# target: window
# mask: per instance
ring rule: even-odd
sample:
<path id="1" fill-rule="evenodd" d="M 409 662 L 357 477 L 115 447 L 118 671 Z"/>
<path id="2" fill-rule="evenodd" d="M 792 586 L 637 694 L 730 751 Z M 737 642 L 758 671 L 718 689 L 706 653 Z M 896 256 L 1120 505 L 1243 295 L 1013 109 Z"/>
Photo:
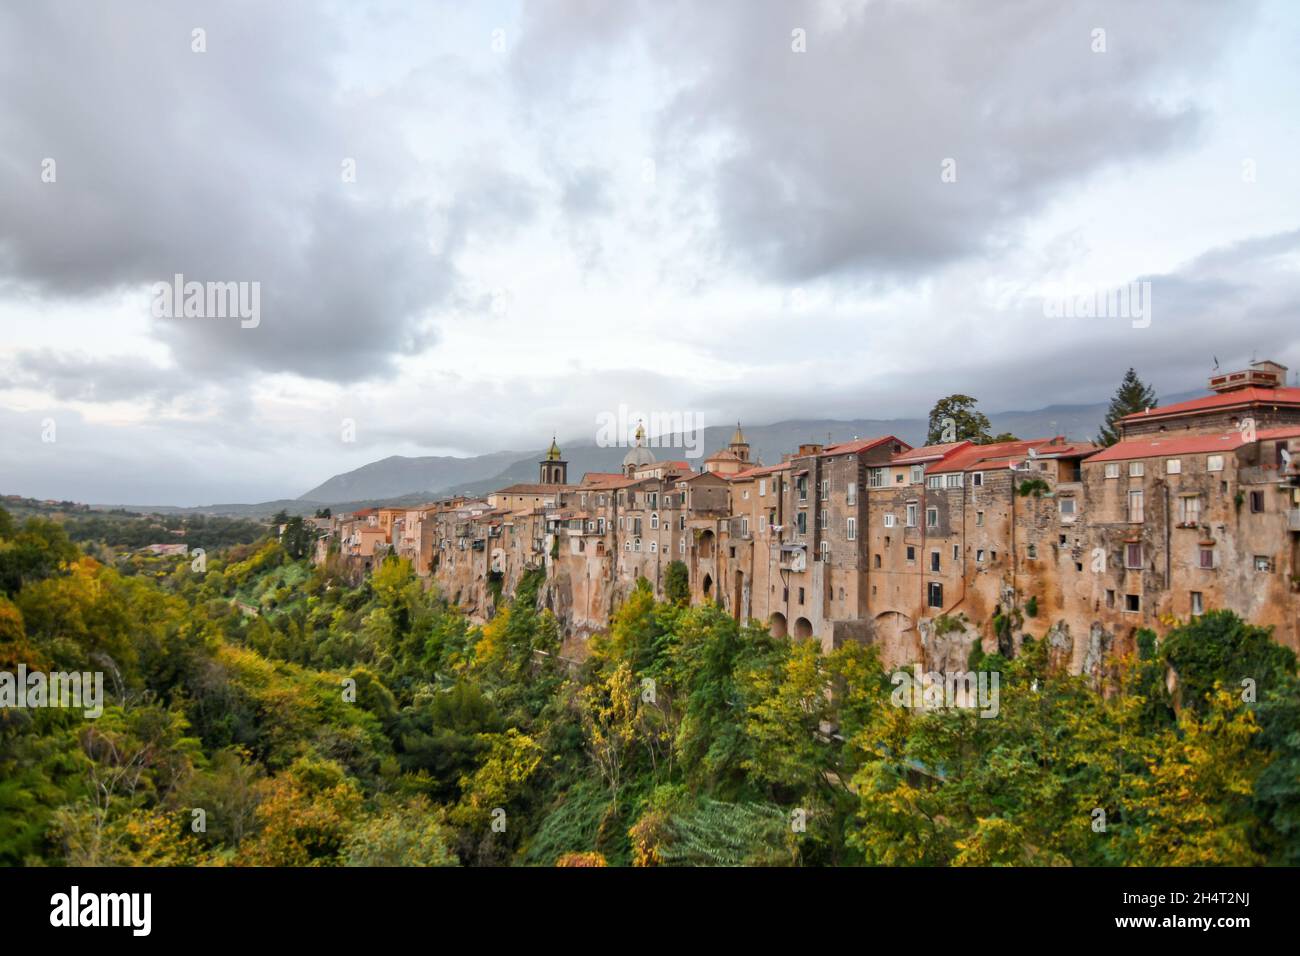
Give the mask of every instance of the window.
<path id="1" fill-rule="evenodd" d="M 1059 502 L 1059 511 L 1062 516 L 1073 516 L 1075 513 L 1075 499 L 1072 497 L 1062 497 Z"/>
<path id="2" fill-rule="evenodd" d="M 758 495 L 762 497 L 766 496 L 766 479 L 760 479 L 758 485 Z"/>
<path id="3" fill-rule="evenodd" d="M 686 552 L 686 539 L 682 536 L 679 540 L 679 553 L 684 555 Z"/>
<path id="4" fill-rule="evenodd" d="M 818 515 L 818 525 L 821 529 L 825 529 L 829 528 L 829 523 L 830 513 L 828 509 L 822 509 Z"/>
<path id="5" fill-rule="evenodd" d="M 1038 555 L 1038 552 L 1036 544 L 1029 544 L 1027 548 L 1027 555 L 1029 559 L 1037 559 Z"/>
<path id="6" fill-rule="evenodd" d="M 972 474 L 972 487 L 982 487 L 984 476 L 982 472 L 977 472 Z"/>
<path id="7" fill-rule="evenodd" d="M 805 590 L 802 586 L 798 590 L 798 603 L 803 606 L 805 599 Z"/>
<path id="8" fill-rule="evenodd" d="M 796 482 L 796 486 L 798 494 L 798 498 L 801 502 L 807 500 L 807 478 L 806 475 L 798 478 Z"/>
<path id="9" fill-rule="evenodd" d="M 872 468 L 868 474 L 868 487 L 873 487 L 878 488 L 883 486 L 884 482 L 884 469 L 880 468 Z"/>
<path id="10" fill-rule="evenodd" d="M 1252 513 L 1261 513 L 1265 511 L 1265 499 L 1264 492 L 1256 490 L 1249 493 L 1250 509 Z"/>
<path id="11" fill-rule="evenodd" d="M 936 550 L 931 552 L 930 557 L 930 570 L 933 572 L 939 572 L 941 569 L 941 565 L 940 552 Z"/>
<path id="12" fill-rule="evenodd" d="M 985 549 L 977 549 L 976 554 L 976 559 L 977 563 L 983 563 L 985 559 Z"/>
<path id="13" fill-rule="evenodd" d="M 1194 526 L 1199 524 L 1200 512 L 1200 497 L 1196 495 L 1183 495 L 1178 500 L 1178 519 L 1180 524 L 1187 526 Z"/>
<path id="14" fill-rule="evenodd" d="M 939 489 L 943 487 L 944 476 L 940 475 L 929 476 L 927 480 L 927 487 L 931 489 Z"/>
<path id="15" fill-rule="evenodd" d="M 1106 463 L 1104 477 L 1108 479 L 1118 478 L 1120 473 L 1120 466 L 1118 462 L 1113 462 L 1109 463 Z"/>
<path id="16" fill-rule="evenodd" d="M 749 500 L 749 493 L 748 489 L 744 489 L 742 493 L 742 500 Z"/>
<path id="17" fill-rule="evenodd" d="M 1142 569 L 1144 565 L 1143 556 L 1143 547 L 1141 543 L 1127 543 L 1125 550 L 1125 567 L 1129 569 Z"/>
<path id="18" fill-rule="evenodd" d="M 896 517 L 892 513 L 888 513 L 883 516 L 883 527 L 893 528 L 896 524 Z"/>
<path id="19" fill-rule="evenodd" d="M 1199 616 L 1204 613 L 1203 596 L 1202 592 L 1196 591 L 1190 593 L 1191 616 Z"/>
<path id="20" fill-rule="evenodd" d="M 984 512 L 979 510 L 976 514 L 976 526 L 981 528 L 984 524 Z"/>
<path id="21" fill-rule="evenodd" d="M 917 527 L 918 506 L 916 503 L 908 503 L 906 507 L 906 527 Z"/>
<path id="22" fill-rule="evenodd" d="M 881 568 L 882 564 L 882 556 L 878 553 L 874 555 L 874 559 L 873 564 L 876 569 Z"/>
<path id="23" fill-rule="evenodd" d="M 641 540 L 638 536 L 633 539 L 633 552 L 641 552 Z"/>
<path id="24" fill-rule="evenodd" d="M 767 526 L 767 517 L 763 514 L 758 514 L 758 531 L 765 534 Z"/>
<path id="25" fill-rule="evenodd" d="M 1224 468 L 1224 456 L 1220 455 L 1209 455 L 1206 460 L 1208 472 L 1222 472 Z"/>
<path id="26" fill-rule="evenodd" d="M 846 489 L 846 503 L 850 506 L 856 505 L 856 492 L 857 484 L 855 482 L 849 484 Z"/>
<path id="27" fill-rule="evenodd" d="M 915 546 L 908 545 L 906 549 L 906 559 L 909 563 L 913 563 L 915 560 Z"/>
<path id="28" fill-rule="evenodd" d="M 679 530 L 684 530 L 685 526 L 686 518 L 684 514 L 679 517 Z"/>
<path id="29" fill-rule="evenodd" d="M 1106 603 L 1107 607 L 1113 609 L 1115 606 L 1115 591 L 1112 589 L 1106 589 Z"/>
<path id="30" fill-rule="evenodd" d="M 1211 570 L 1215 568 L 1215 552 L 1213 548 L 1203 546 L 1199 548 L 1199 568 L 1204 569 Z"/>
<path id="31" fill-rule="evenodd" d="M 1181 473 L 1181 459 L 1168 459 L 1166 462 L 1166 473 L 1172 475 Z"/>
<path id="32" fill-rule="evenodd" d="M 1128 521 L 1131 523 L 1142 523 L 1144 520 L 1144 499 L 1142 490 L 1128 492 Z"/>
<path id="33" fill-rule="evenodd" d="M 856 519 L 851 517 L 846 520 L 846 538 L 851 541 L 856 539 Z"/>
<path id="34" fill-rule="evenodd" d="M 938 527 L 938 508 L 927 508 L 926 515 L 926 524 L 928 529 L 933 529 Z"/>
<path id="35" fill-rule="evenodd" d="M 930 582 L 928 586 L 928 606 L 932 608 L 943 608 L 943 587 L 941 583 L 935 582 Z"/>
<path id="36" fill-rule="evenodd" d="M 1129 463 L 1129 477 L 1143 477 L 1145 473 L 1144 461 L 1134 461 Z"/>
<path id="37" fill-rule="evenodd" d="M 820 547 L 822 561 L 829 561 L 830 553 L 830 545 L 829 541 L 823 540 Z"/>
<path id="38" fill-rule="evenodd" d="M 912 484 L 918 484 L 922 482 L 924 474 L 924 467 L 919 465 L 913 465 L 910 469 L 910 478 Z"/>
<path id="39" fill-rule="evenodd" d="M 748 538 L 749 532 L 749 522 L 747 516 L 742 516 L 741 521 L 741 535 Z"/>
<path id="40" fill-rule="evenodd" d="M 650 524 L 651 529 L 657 530 L 659 526 L 659 517 L 657 513 L 651 513 Z"/>
<path id="41" fill-rule="evenodd" d="M 650 553 L 657 553 L 657 541 L 651 540 L 649 548 Z"/>
<path id="42" fill-rule="evenodd" d="M 829 480 L 822 480 L 820 487 L 820 500 L 825 501 L 829 499 L 830 484 Z"/>
<path id="43" fill-rule="evenodd" d="M 1273 571 L 1271 557 L 1264 555 L 1254 555 L 1254 571 L 1267 573 Z"/>
<path id="44" fill-rule="evenodd" d="M 959 545 L 954 544 L 952 548 L 952 558 L 954 562 L 959 561 Z"/>
<path id="45" fill-rule="evenodd" d="M 945 476 L 945 487 L 949 489 L 960 488 L 962 487 L 963 477 L 960 473 L 956 474 L 950 474 Z"/>
<path id="46" fill-rule="evenodd" d="M 632 543 L 631 539 L 628 539 L 625 543 L 625 551 L 631 551 Z"/>
<path id="47" fill-rule="evenodd" d="M 1134 594 L 1125 594 L 1125 611 L 1130 612 L 1140 612 L 1141 606 L 1140 599 L 1140 595 Z"/>
<path id="48" fill-rule="evenodd" d="M 798 533 L 801 534 L 806 534 L 807 530 L 807 513 L 804 511 L 800 511 L 797 516 L 796 524 Z"/>

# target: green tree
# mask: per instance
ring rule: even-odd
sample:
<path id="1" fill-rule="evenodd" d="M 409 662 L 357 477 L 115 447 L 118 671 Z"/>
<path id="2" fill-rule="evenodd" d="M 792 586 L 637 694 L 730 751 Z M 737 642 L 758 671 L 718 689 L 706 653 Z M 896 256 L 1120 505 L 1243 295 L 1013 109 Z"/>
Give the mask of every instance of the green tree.
<path id="1" fill-rule="evenodd" d="M 979 444 L 988 443 L 992 437 L 990 433 L 991 426 L 988 417 L 977 410 L 977 399 L 963 394 L 954 394 L 939 400 L 930 412 L 926 444 L 935 444 L 969 440 Z"/>
<path id="2" fill-rule="evenodd" d="M 685 563 L 679 560 L 674 560 L 668 564 L 665 572 L 664 583 L 664 591 L 666 600 L 670 603 L 683 604 L 689 603 L 689 571 Z"/>
<path id="3" fill-rule="evenodd" d="M 1110 403 L 1103 423 L 1096 439 L 1097 444 L 1108 447 L 1119 441 L 1118 420 L 1127 415 L 1136 413 L 1158 406 L 1155 391 L 1141 381 L 1133 368 L 1129 368 Z"/>

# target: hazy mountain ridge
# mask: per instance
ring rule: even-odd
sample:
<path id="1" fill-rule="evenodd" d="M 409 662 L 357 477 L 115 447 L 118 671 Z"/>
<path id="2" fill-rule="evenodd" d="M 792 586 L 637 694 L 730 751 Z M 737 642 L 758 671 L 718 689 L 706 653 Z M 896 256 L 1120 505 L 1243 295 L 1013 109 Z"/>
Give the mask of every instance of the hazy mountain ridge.
<path id="1" fill-rule="evenodd" d="M 480 495 L 515 482 L 536 482 L 543 449 L 533 452 L 501 451 L 478 456 L 387 457 L 332 477 L 297 498 L 247 504 L 232 503 L 193 507 L 131 506 L 132 510 L 160 514 L 191 511 L 234 516 L 270 515 L 282 509 L 291 514 L 310 514 L 324 506 L 338 512 L 383 504 L 414 505 L 455 494 Z M 828 443 L 891 433 L 913 446 L 924 444 L 928 424 L 925 418 L 894 419 L 796 420 L 743 427 L 754 460 L 772 465 L 803 442 Z M 1062 434 L 1077 441 L 1094 439 L 1110 400 L 1092 404 L 1047 406 L 1042 409 L 988 414 L 993 433 L 1009 432 L 1024 438 Z M 627 448 L 561 443 L 570 482 L 578 482 L 586 472 L 619 472 Z M 683 447 L 655 447 L 651 449 L 659 460 L 685 460 L 698 469 L 706 456 L 727 445 L 735 428 L 733 424 L 705 427 L 698 456 L 691 459 Z M 1205 394 L 1200 390 L 1161 397 L 1162 406 Z"/>

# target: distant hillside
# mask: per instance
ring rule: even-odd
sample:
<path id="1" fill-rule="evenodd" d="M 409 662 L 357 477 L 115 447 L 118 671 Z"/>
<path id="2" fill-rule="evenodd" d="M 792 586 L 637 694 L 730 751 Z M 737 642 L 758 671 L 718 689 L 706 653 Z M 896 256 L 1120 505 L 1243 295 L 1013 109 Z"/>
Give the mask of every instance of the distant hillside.
<path id="1" fill-rule="evenodd" d="M 364 498 L 377 498 L 419 493 L 431 494 L 459 484 L 491 477 L 527 453 L 515 451 L 502 451 L 473 457 L 430 456 L 417 458 L 391 456 L 335 476 L 300 496 L 301 501 L 323 503 L 343 502 Z"/>

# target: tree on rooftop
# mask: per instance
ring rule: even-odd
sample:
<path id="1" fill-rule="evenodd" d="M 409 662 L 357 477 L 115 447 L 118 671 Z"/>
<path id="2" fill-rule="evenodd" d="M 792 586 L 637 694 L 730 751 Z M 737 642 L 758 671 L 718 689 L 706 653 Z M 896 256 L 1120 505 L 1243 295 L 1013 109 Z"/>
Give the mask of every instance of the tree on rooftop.
<path id="1" fill-rule="evenodd" d="M 1158 404 L 1155 392 L 1141 381 L 1133 368 L 1129 368 L 1111 401 L 1103 423 L 1096 440 L 1097 444 L 1107 447 L 1119 441 L 1120 435 L 1117 421 L 1127 415 L 1141 412 Z"/>
<path id="2" fill-rule="evenodd" d="M 989 418 L 977 410 L 977 399 L 963 394 L 953 394 L 938 401 L 929 413 L 927 444 L 937 444 L 969 440 L 979 444 L 987 444 L 991 439 Z"/>

